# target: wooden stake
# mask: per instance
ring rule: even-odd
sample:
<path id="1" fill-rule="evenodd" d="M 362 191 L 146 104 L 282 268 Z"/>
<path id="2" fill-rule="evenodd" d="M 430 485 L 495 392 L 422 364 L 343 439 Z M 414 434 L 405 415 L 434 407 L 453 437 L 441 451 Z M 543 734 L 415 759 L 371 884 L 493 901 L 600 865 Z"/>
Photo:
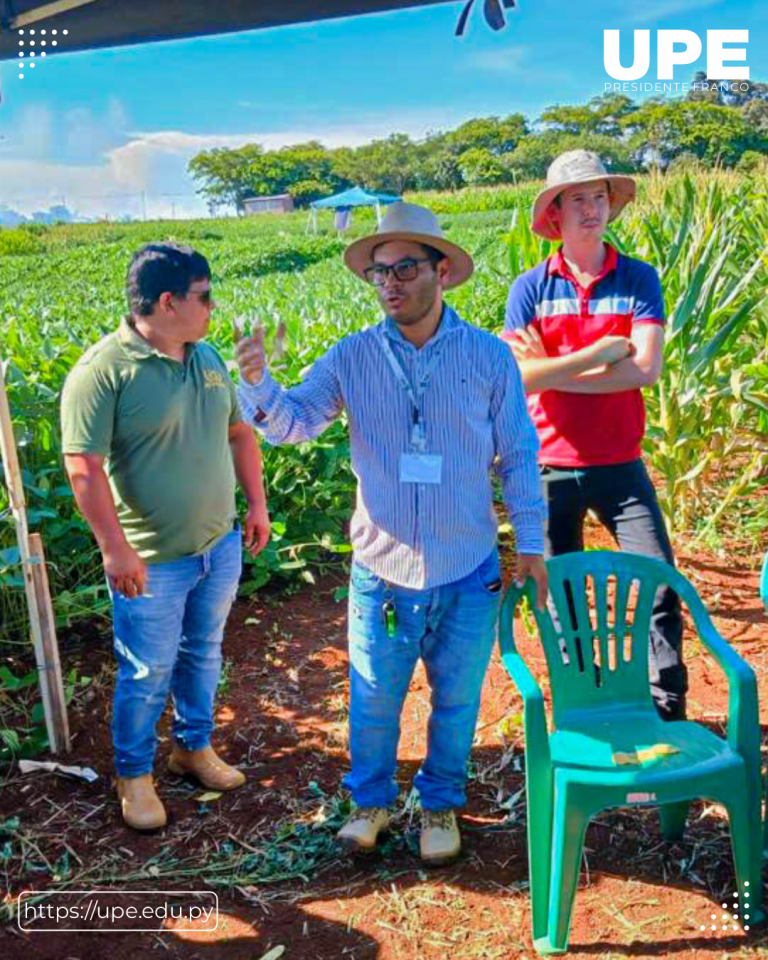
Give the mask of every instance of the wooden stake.
<path id="1" fill-rule="evenodd" d="M 52 751 L 68 753 L 71 749 L 66 703 L 55 625 L 55 617 L 52 604 L 43 542 L 40 533 L 29 534 L 31 569 L 38 610 L 43 657 L 48 683 L 48 692 L 51 711 L 51 727 L 55 733 L 53 738 L 49 735 Z"/>
<path id="2" fill-rule="evenodd" d="M 33 642 L 50 748 L 53 753 L 70 752 L 70 741 L 54 620 L 41 542 L 37 555 L 31 553 L 26 513 L 23 482 L 19 464 L 3 373 L 2 361 L 0 359 L 0 451 L 9 498 L 15 523 Z"/>

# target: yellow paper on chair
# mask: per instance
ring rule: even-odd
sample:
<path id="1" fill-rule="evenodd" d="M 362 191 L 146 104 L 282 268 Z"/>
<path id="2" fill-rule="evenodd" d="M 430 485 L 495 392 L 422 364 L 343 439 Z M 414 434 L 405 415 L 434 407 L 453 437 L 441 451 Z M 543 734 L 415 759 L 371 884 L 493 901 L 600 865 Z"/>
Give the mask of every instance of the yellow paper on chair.
<path id="1" fill-rule="evenodd" d="M 615 765 L 636 765 L 642 763 L 650 762 L 665 756 L 670 756 L 679 753 L 679 749 L 670 744 L 660 743 L 649 747 L 630 752 L 617 752 L 613 753 L 612 758 Z"/>

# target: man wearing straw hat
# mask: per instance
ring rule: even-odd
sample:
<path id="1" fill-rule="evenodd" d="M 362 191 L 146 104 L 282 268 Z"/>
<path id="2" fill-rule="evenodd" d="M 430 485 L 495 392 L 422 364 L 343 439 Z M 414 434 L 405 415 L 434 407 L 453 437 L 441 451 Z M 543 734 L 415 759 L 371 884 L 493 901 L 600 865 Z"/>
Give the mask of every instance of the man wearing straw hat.
<path id="1" fill-rule="evenodd" d="M 654 384 L 661 372 L 664 325 L 663 297 L 658 277 L 653 266 L 621 254 L 602 239 L 606 227 L 635 196 L 635 183 L 631 177 L 609 174 L 596 154 L 579 149 L 557 156 L 548 170 L 546 187 L 533 202 L 532 230 L 549 240 L 562 240 L 562 246 L 545 261 L 517 278 L 509 291 L 504 332 L 518 361 L 541 443 L 540 466 L 549 512 L 546 539 L 547 556 L 583 550 L 583 525 L 587 511 L 592 510 L 625 551 L 655 557 L 674 565 L 672 550 L 655 492 L 640 456 L 646 418 L 641 388 Z M 650 672 L 652 692 L 660 715 L 669 720 L 685 718 L 686 671 L 681 659 L 682 623 L 679 600 L 673 591 L 663 587 L 656 595 L 651 630 Z"/>
<path id="2" fill-rule="evenodd" d="M 474 736 L 483 679 L 494 641 L 501 587 L 491 472 L 494 461 L 520 550 L 519 577 L 534 576 L 541 606 L 546 600 L 546 572 L 542 557 L 544 505 L 536 463 L 538 444 L 517 367 L 506 347 L 490 335 L 468 324 L 443 302 L 443 292 L 466 282 L 474 268 L 467 252 L 444 238 L 434 214 L 422 207 L 398 201 L 390 206 L 376 234 L 354 242 L 345 253 L 346 266 L 374 287 L 386 315 L 381 323 L 341 340 L 315 363 L 305 381 L 287 390 L 278 385 L 266 369 L 262 333 L 238 343 L 242 409 L 272 444 L 297 443 L 316 437 L 344 411 L 348 416 L 352 467 L 358 479 L 357 502 L 349 536 L 354 549 L 349 600 L 350 710 L 351 771 L 345 779 L 356 807 L 338 837 L 353 852 L 372 852 L 398 792 L 395 778 L 400 716 L 412 674 L 419 657 L 423 658 L 432 692 L 426 759 L 415 779 L 422 805 L 421 856 L 427 864 L 447 863 L 458 855 L 461 841 L 454 811 L 465 802 L 466 765 Z"/>

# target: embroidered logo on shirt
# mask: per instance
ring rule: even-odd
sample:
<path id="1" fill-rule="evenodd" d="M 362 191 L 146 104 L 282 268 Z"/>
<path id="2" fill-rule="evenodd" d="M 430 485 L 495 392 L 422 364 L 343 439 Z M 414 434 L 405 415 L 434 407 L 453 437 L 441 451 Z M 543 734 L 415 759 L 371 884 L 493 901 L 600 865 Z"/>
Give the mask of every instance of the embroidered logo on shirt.
<path id="1" fill-rule="evenodd" d="M 217 370 L 209 369 L 203 369 L 206 390 L 208 388 L 226 388 L 226 382 L 221 372 Z"/>

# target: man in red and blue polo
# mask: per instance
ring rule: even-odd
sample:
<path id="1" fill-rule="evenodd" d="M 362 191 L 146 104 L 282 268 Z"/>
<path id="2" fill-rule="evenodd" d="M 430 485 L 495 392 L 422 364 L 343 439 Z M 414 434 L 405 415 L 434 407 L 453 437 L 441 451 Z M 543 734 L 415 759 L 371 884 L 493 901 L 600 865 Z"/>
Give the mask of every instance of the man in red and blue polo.
<path id="1" fill-rule="evenodd" d="M 604 229 L 635 196 L 635 184 L 631 177 L 608 174 L 598 156 L 582 149 L 559 155 L 548 169 L 547 185 L 534 202 L 532 229 L 540 235 L 563 241 L 556 253 L 515 280 L 509 292 L 503 338 L 508 341 L 519 364 L 540 443 L 540 470 L 549 508 L 545 545 L 547 557 L 583 549 L 583 521 L 591 509 L 624 550 L 674 563 L 670 542 L 652 483 L 640 456 L 646 416 L 641 388 L 654 384 L 661 372 L 665 320 L 661 285 L 653 266 L 621 254 L 603 240 Z M 666 719 L 685 718 L 686 671 L 682 659 L 682 621 L 678 596 L 668 588 L 658 589 L 651 624 L 650 684 L 659 714 Z"/>

